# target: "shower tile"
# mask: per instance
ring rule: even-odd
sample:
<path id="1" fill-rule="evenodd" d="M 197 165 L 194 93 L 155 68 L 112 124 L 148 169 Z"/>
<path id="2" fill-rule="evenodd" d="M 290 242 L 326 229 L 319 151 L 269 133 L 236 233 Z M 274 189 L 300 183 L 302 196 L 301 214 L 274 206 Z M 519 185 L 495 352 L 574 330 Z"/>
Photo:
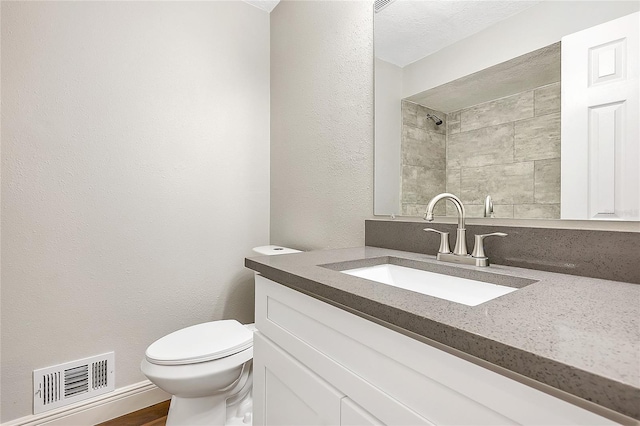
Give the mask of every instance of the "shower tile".
<path id="1" fill-rule="evenodd" d="M 533 117 L 534 115 L 534 91 L 528 91 L 475 106 L 461 111 L 461 131 L 465 132 L 486 127 Z"/>
<path id="2" fill-rule="evenodd" d="M 453 134 L 460 133 L 461 128 L 460 127 L 460 111 L 456 111 L 446 115 L 447 134 Z"/>
<path id="3" fill-rule="evenodd" d="M 513 211 L 514 213 L 513 205 L 508 204 L 502 205 L 498 205 L 494 204 L 494 218 L 513 218 Z M 465 209 L 467 217 L 474 218 L 479 218 L 484 217 L 484 203 L 480 204 L 469 204 L 465 203 Z M 455 216 L 455 207 L 450 214 L 448 209 L 447 211 L 448 215 Z"/>
<path id="4" fill-rule="evenodd" d="M 418 105 L 404 100 L 401 103 L 402 121 L 403 125 L 415 127 L 419 127 L 417 119 L 418 113 Z"/>
<path id="5" fill-rule="evenodd" d="M 551 160 L 545 160 L 535 161 L 535 203 L 548 204 L 556 204 L 560 203 L 560 178 L 561 166 L 560 159 L 555 159 Z"/>
<path id="6" fill-rule="evenodd" d="M 484 208 L 484 204 L 472 204 L 464 203 L 466 216 L 470 218 L 476 218 L 483 217 Z M 448 209 L 447 213 L 450 216 L 457 216 L 455 206 L 450 214 Z"/>
<path id="7" fill-rule="evenodd" d="M 447 128 L 448 134 L 455 134 L 460 133 L 460 122 L 453 122 L 449 121 L 447 124 L 448 127 Z"/>
<path id="8" fill-rule="evenodd" d="M 514 206 L 514 211 L 515 217 L 523 219 L 560 219 L 560 204 L 523 204 Z"/>
<path id="9" fill-rule="evenodd" d="M 535 115 L 538 116 L 554 113 L 559 113 L 561 108 L 561 99 L 560 82 L 539 88 L 534 91 L 534 95 L 535 103 L 534 101 Z"/>
<path id="10" fill-rule="evenodd" d="M 426 116 L 427 112 L 425 107 L 421 105 L 416 105 L 417 115 L 416 119 L 417 125 L 420 128 L 424 130 L 431 130 L 429 127 L 429 121 Z"/>
<path id="11" fill-rule="evenodd" d="M 427 132 L 425 144 L 428 150 L 430 150 L 433 157 L 441 158 L 442 160 L 446 160 L 446 136 L 443 134 Z"/>
<path id="12" fill-rule="evenodd" d="M 430 168 L 444 169 L 446 152 L 445 145 L 445 136 L 440 134 L 425 131 L 425 130 L 413 128 L 408 126 L 403 126 L 402 145 L 402 165 L 409 165 L 422 166 Z"/>
<path id="13" fill-rule="evenodd" d="M 560 112 L 547 115 L 519 121 L 514 124 L 515 139 L 514 146 L 514 153 L 515 161 L 527 161 L 545 159 L 560 158 L 560 131 L 561 127 L 560 116 Z"/>
<path id="14" fill-rule="evenodd" d="M 460 183 L 461 169 L 456 169 L 448 168 L 446 175 L 446 191 L 455 195 L 460 195 Z"/>
<path id="15" fill-rule="evenodd" d="M 460 169 L 454 169 L 448 168 L 446 171 L 446 192 L 451 193 L 458 196 L 460 195 Z M 453 216 L 456 214 L 456 210 L 452 203 L 448 202 L 447 201 L 446 206 L 447 216 Z"/>
<path id="16" fill-rule="evenodd" d="M 401 203 L 427 204 L 437 194 L 444 192 L 445 186 L 445 169 L 430 169 L 418 166 L 402 166 L 402 188 Z"/>
<path id="17" fill-rule="evenodd" d="M 514 218 L 514 205 L 506 205 L 494 204 L 494 217 L 497 218 Z"/>
<path id="18" fill-rule="evenodd" d="M 489 127 L 467 132 L 451 135 L 447 139 L 447 168 L 473 167 L 477 167 L 494 164 L 499 164 L 512 163 L 514 154 L 514 127 L 512 123 Z"/>
<path id="19" fill-rule="evenodd" d="M 404 216 L 418 216 L 420 211 L 419 206 L 421 205 L 416 204 L 402 203 L 401 215 Z"/>
<path id="20" fill-rule="evenodd" d="M 423 129 L 407 125 L 402 125 L 402 135 L 403 141 L 406 140 L 425 141 L 427 136 L 427 132 Z"/>
<path id="21" fill-rule="evenodd" d="M 406 203 L 408 204 L 402 203 L 402 216 L 417 216 L 422 217 L 425 213 L 427 208 L 427 204 L 412 204 Z M 434 210 L 434 215 L 439 216 L 444 216 L 444 210 L 441 206 L 437 205 Z"/>
<path id="22" fill-rule="evenodd" d="M 494 204 L 512 204 L 533 203 L 534 197 L 534 162 L 526 162 L 502 165 L 496 165 L 473 168 L 462 168 L 461 173 L 461 194 L 463 202 L 473 204 L 483 204 L 486 196 L 491 194 Z"/>
<path id="23" fill-rule="evenodd" d="M 419 116 L 424 119 L 424 128 L 428 131 L 444 135 L 446 134 L 447 126 L 447 119 L 446 114 L 420 105 Z M 442 120 L 442 124 L 436 125 L 434 120 L 427 119 L 427 114 L 434 115 Z"/>

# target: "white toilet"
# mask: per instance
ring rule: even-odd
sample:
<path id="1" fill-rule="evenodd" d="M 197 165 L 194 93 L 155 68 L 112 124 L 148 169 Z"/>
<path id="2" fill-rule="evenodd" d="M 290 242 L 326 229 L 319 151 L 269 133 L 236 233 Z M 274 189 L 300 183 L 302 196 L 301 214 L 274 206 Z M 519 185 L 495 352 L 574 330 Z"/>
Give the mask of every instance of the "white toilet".
<path id="1" fill-rule="evenodd" d="M 243 325 L 234 320 L 223 320 L 199 324 L 176 331 L 152 343 L 147 349 L 141 365 L 141 370 L 149 380 L 172 396 L 166 426 L 195 426 L 252 425 L 252 386 L 253 324 Z M 254 247 L 254 253 L 271 255 L 297 252 L 297 250 L 274 246 Z"/>

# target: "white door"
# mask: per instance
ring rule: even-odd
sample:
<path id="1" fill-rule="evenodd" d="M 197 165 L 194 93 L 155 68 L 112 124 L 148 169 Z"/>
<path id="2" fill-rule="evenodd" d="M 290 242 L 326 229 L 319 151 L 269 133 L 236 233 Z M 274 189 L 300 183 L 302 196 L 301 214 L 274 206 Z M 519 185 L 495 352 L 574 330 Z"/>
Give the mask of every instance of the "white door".
<path id="1" fill-rule="evenodd" d="M 640 220 L 640 116 L 639 101 L 640 11 L 562 38 L 561 97 L 562 101 L 561 190 L 561 219 L 601 219 Z"/>

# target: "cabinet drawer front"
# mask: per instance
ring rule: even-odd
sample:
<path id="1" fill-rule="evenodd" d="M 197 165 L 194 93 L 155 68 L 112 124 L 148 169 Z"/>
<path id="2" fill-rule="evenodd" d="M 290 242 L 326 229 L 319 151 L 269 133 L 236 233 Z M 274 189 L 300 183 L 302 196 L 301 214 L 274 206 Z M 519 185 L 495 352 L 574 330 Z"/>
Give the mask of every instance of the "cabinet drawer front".
<path id="1" fill-rule="evenodd" d="M 258 403 L 259 407 L 254 423 L 258 424 L 282 426 L 289 425 L 293 426 L 312 425 L 336 425 L 340 424 L 341 399 L 344 395 L 268 340 L 259 333 L 254 334 L 254 357 L 259 361 L 254 366 L 255 383 L 264 391 L 260 392 L 262 400 Z"/>
<path id="2" fill-rule="evenodd" d="M 364 382 L 384 392 L 422 418 L 436 424 L 582 424 L 615 424 L 607 419 L 511 379 L 313 298 L 258 276 L 256 282 L 256 326 L 295 357 L 315 371 L 319 362 L 314 352 L 318 352 Z M 368 410 L 372 405 L 367 401 L 360 401 L 346 389 L 328 379 L 360 405 Z M 388 424 L 399 424 L 372 412 L 375 417 Z"/>

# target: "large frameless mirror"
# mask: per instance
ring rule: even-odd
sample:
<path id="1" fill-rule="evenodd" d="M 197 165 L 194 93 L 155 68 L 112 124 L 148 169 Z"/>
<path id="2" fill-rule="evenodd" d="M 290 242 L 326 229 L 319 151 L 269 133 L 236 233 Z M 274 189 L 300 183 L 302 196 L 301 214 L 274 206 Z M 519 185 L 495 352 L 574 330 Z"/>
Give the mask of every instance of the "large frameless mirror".
<path id="1" fill-rule="evenodd" d="M 462 198 L 469 216 L 526 219 L 587 219 L 640 220 L 640 163 L 638 105 L 638 31 L 640 3 L 633 1 L 395 1 L 375 4 L 375 215 L 423 216 L 428 201 L 437 193 L 450 192 Z M 456 215 L 452 207 L 440 202 L 438 215 Z"/>

